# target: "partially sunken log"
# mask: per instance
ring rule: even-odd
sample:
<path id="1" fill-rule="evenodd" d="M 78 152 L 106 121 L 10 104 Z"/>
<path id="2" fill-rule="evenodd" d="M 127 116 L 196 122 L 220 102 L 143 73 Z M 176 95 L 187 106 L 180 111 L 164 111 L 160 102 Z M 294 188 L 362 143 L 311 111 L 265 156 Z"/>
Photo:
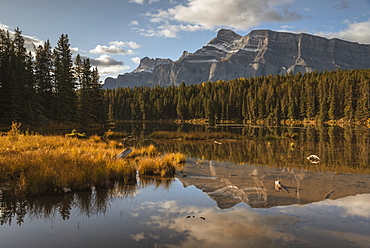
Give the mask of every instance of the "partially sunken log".
<path id="1" fill-rule="evenodd" d="M 114 159 L 120 159 L 124 158 L 132 152 L 132 149 L 130 148 L 125 148 L 124 150 L 114 157 Z"/>
<path id="2" fill-rule="evenodd" d="M 280 180 L 276 180 L 278 181 L 275 181 L 275 189 L 279 191 L 282 189 L 287 193 L 289 193 L 286 188 L 282 185 Z"/>

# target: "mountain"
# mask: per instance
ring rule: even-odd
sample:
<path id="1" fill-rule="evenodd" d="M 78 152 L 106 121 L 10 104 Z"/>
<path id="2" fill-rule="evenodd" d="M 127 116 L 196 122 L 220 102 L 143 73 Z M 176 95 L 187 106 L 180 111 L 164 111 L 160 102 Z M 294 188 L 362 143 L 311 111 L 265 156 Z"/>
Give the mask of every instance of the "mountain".
<path id="1" fill-rule="evenodd" d="M 279 74 L 318 71 L 341 69 L 351 69 L 370 68 L 370 45 L 359 44 L 338 39 L 329 39 L 303 33 L 299 34 L 266 30 L 255 30 L 243 37 L 228 29 L 221 29 L 215 38 L 200 49 L 193 53 L 185 51 L 176 62 L 169 59 L 151 59 L 146 57 L 142 59 L 138 68 L 131 72 L 120 75 L 116 78 L 106 78 L 103 88 L 129 87 L 146 85 L 151 86 L 158 85 L 162 86 L 179 85 L 183 82 L 187 84 L 197 84 L 208 81 L 227 80 L 244 77 L 266 76 L 272 74 Z"/>

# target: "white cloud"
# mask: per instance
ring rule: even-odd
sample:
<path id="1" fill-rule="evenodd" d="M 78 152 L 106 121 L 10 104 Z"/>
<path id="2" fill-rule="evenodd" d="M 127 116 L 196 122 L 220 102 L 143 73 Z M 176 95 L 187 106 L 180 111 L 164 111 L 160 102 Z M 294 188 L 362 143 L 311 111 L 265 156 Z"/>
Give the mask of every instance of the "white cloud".
<path id="1" fill-rule="evenodd" d="M 363 22 L 354 22 L 352 23 L 348 21 L 345 21 L 348 25 L 349 26 L 345 29 L 338 32 L 322 32 L 316 33 L 317 35 L 324 36 L 328 38 L 337 38 L 350 41 L 355 42 L 366 44 L 370 44 L 370 20 Z"/>
<path id="2" fill-rule="evenodd" d="M 138 26 L 139 25 L 138 21 L 134 20 L 135 21 L 131 21 L 129 25 L 132 26 Z"/>
<path id="3" fill-rule="evenodd" d="M 77 47 L 70 47 L 71 52 L 74 53 L 78 53 L 79 52 L 79 48 Z"/>
<path id="4" fill-rule="evenodd" d="M 131 62 L 132 61 L 137 64 L 139 64 L 141 59 L 138 57 L 133 57 L 135 58 L 131 58 Z"/>
<path id="5" fill-rule="evenodd" d="M 143 5 L 144 1 L 145 0 L 130 0 L 131 3 L 135 3 Z"/>
<path id="6" fill-rule="evenodd" d="M 283 25 L 279 28 L 286 29 L 291 29 L 295 28 L 295 25 L 290 26 L 288 25 Z"/>
<path id="7" fill-rule="evenodd" d="M 125 64 L 121 61 L 118 61 L 112 58 L 108 55 L 102 55 L 98 58 L 95 59 L 90 57 L 91 65 L 97 67 L 98 69 L 99 75 L 103 78 L 107 76 L 115 75 L 124 73 L 124 72 L 129 70 L 131 68 L 127 65 L 123 65 Z"/>
<path id="8" fill-rule="evenodd" d="M 131 3 L 134 3 L 143 5 L 145 1 L 146 0 L 130 0 Z M 148 0 L 149 4 L 161 1 L 159 0 L 149 0 L 149 2 Z"/>
<path id="9" fill-rule="evenodd" d="M 33 46 L 39 47 L 37 46 L 42 45 L 44 44 L 44 42 L 36 37 L 32 36 L 24 35 L 22 32 L 22 35 L 24 39 L 25 43 L 25 48 L 26 46 L 27 51 L 34 51 Z M 0 23 L 0 29 L 3 29 L 9 31 L 10 37 L 13 38 L 14 36 L 14 31 L 11 31 L 10 29 L 11 27 L 4 24 Z"/>
<path id="10" fill-rule="evenodd" d="M 10 30 L 9 29 L 10 27 L 4 24 L 0 23 L 0 29 Z"/>
<path id="11" fill-rule="evenodd" d="M 232 28 L 238 30 L 246 30 L 259 25 L 264 22 L 288 22 L 302 19 L 300 15 L 295 12 L 290 12 L 286 4 L 296 1 L 294 0 L 188 0 L 186 4 L 182 5 L 178 5 L 173 8 L 165 10 L 158 10 L 157 13 L 147 13 L 146 16 L 149 17 L 152 23 L 159 23 L 164 22 L 166 26 L 172 28 L 164 28 L 161 26 L 156 30 L 150 29 L 145 32 L 142 30 L 137 30 L 144 35 L 151 36 L 177 37 L 177 32 L 182 31 L 196 31 L 200 29 L 206 29 L 211 30 L 222 27 Z M 180 23 L 175 30 L 173 22 Z M 278 10 L 277 6 L 283 10 Z M 186 23 L 186 25 L 181 24 Z"/>
<path id="12" fill-rule="evenodd" d="M 136 53 L 135 51 L 131 50 L 132 49 L 137 49 L 141 47 L 140 45 L 133 41 L 123 42 L 125 41 L 111 41 L 110 43 L 109 41 L 109 46 L 101 45 L 97 45 L 94 49 L 90 50 L 90 53 L 99 54 L 106 54 L 125 55 L 132 55 Z M 131 49 L 126 50 L 125 47 L 129 48 Z"/>
<path id="13" fill-rule="evenodd" d="M 111 45 L 113 45 L 119 47 L 128 47 L 132 49 L 137 49 L 141 47 L 140 45 L 133 41 L 126 42 L 120 41 L 113 41 L 108 43 Z"/>
<path id="14" fill-rule="evenodd" d="M 178 32 L 183 31 L 189 32 L 193 32 L 201 30 L 205 30 L 205 27 L 198 25 L 189 25 L 191 24 L 185 25 L 174 25 L 166 24 L 164 25 L 158 26 L 157 29 L 149 28 L 151 29 L 142 29 L 136 28 L 134 29 L 142 35 L 144 36 L 153 37 L 153 36 L 157 37 L 174 38 L 178 37 Z"/>
<path id="15" fill-rule="evenodd" d="M 101 45 L 97 45 L 94 49 L 90 50 L 90 53 L 97 54 L 110 54 L 127 55 L 134 54 L 135 52 L 129 49 L 130 50 L 126 50 L 120 47 L 118 47 L 114 45 L 107 46 Z"/>
<path id="16" fill-rule="evenodd" d="M 91 64 L 94 66 L 106 67 L 120 65 L 122 66 L 124 62 L 115 60 L 108 55 L 101 55 L 99 58 L 95 59 L 89 59 L 91 60 Z"/>
<path id="17" fill-rule="evenodd" d="M 113 65 L 115 66 L 106 67 L 102 67 L 98 66 L 98 71 L 100 76 L 103 77 L 107 76 L 108 75 L 115 75 L 122 74 L 130 69 L 130 67 L 126 65 Z"/>
<path id="18" fill-rule="evenodd" d="M 154 36 L 156 36 L 156 32 L 155 30 L 151 28 L 147 29 L 137 28 L 133 28 L 133 30 L 138 31 L 136 32 L 140 33 L 140 35 L 149 37 Z"/>

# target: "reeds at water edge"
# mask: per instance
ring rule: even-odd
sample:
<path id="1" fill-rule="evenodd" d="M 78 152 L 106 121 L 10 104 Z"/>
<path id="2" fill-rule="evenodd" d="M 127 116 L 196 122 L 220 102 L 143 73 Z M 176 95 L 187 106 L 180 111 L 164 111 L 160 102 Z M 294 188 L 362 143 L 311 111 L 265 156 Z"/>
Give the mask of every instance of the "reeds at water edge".
<path id="1" fill-rule="evenodd" d="M 136 183 L 136 172 L 150 175 L 173 176 L 177 169 L 181 169 L 181 165 L 185 160 L 185 154 L 159 154 L 153 146 L 138 148 L 132 148 L 133 152 L 124 159 L 113 159 L 122 149 L 111 143 L 102 141 L 100 137 L 94 136 L 88 139 L 82 139 L 59 136 L 48 136 L 23 134 L 18 131 L 16 126 L 12 126 L 12 130 L 0 137 L 0 190 L 3 183 L 12 188 L 15 193 L 33 195 L 55 192 L 63 192 L 63 189 L 78 190 L 88 189 L 94 186 L 105 186 L 116 180 L 120 180 L 126 183 Z"/>

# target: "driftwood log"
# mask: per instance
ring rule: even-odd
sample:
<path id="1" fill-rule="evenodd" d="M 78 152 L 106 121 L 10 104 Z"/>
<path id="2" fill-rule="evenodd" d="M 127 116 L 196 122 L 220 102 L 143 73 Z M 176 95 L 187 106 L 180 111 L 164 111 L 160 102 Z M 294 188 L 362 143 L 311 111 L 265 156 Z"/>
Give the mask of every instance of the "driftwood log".
<path id="1" fill-rule="evenodd" d="M 114 157 L 114 159 L 122 159 L 124 158 L 132 152 L 132 149 L 130 148 L 125 148 L 124 150 Z"/>
<path id="2" fill-rule="evenodd" d="M 287 189 L 282 185 L 280 180 L 276 180 L 275 183 L 275 189 L 279 191 L 282 189 L 283 190 L 287 193 L 289 193 Z"/>
<path id="3" fill-rule="evenodd" d="M 328 199 L 329 199 L 331 195 L 334 191 L 335 190 L 331 190 L 330 192 L 324 195 L 323 200 Z"/>

